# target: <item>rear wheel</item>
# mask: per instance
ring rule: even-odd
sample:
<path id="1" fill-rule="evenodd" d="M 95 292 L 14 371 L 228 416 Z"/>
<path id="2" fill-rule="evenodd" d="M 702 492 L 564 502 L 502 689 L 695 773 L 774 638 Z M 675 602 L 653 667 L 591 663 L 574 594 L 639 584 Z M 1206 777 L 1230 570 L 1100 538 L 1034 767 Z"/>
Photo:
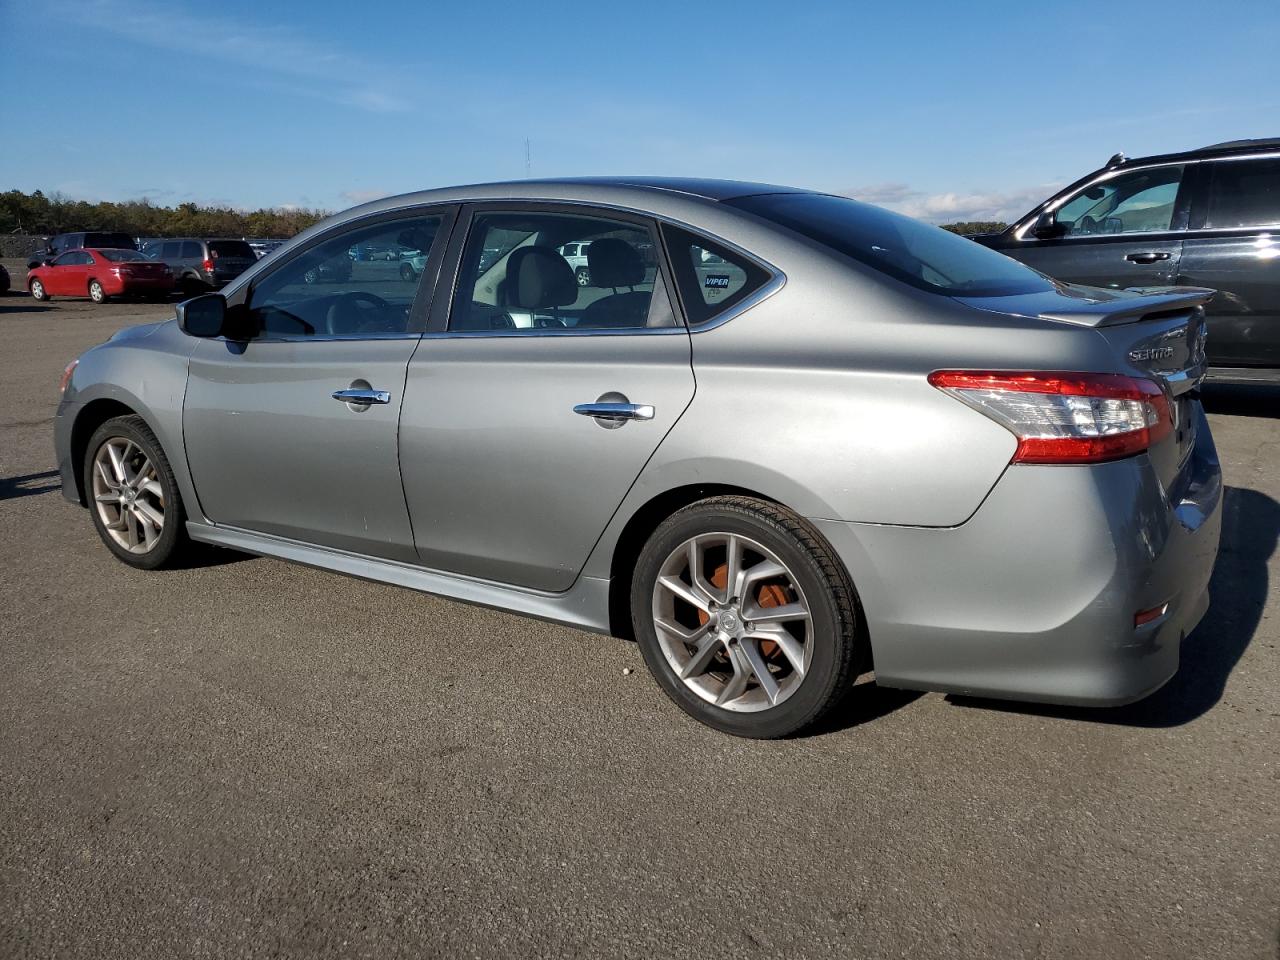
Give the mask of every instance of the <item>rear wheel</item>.
<path id="1" fill-rule="evenodd" d="M 400 268 L 400 277 L 407 282 L 412 282 L 418 277 L 411 264 L 407 263 L 403 263 Z"/>
<path id="2" fill-rule="evenodd" d="M 772 739 L 794 734 L 814 724 L 846 696 L 855 678 L 856 608 L 852 584 L 827 543 L 797 516 L 776 505 L 745 497 L 724 497 L 702 501 L 676 512 L 655 531 L 642 551 L 632 584 L 631 611 L 636 637 L 648 668 L 673 701 L 696 719 L 733 735 Z"/>
<path id="3" fill-rule="evenodd" d="M 107 421 L 97 429 L 89 441 L 84 464 L 84 484 L 95 528 L 108 548 L 124 563 L 143 569 L 154 569 L 170 564 L 189 548 L 182 501 L 169 463 L 155 435 L 140 416 L 123 416 Z"/>
<path id="4" fill-rule="evenodd" d="M 30 283 L 29 288 L 31 296 L 38 301 L 45 301 L 51 298 L 41 280 L 37 279 L 33 279 Z"/>
<path id="5" fill-rule="evenodd" d="M 576 281 L 578 285 L 584 287 L 590 285 L 590 275 L 587 267 L 578 267 L 575 272 Z"/>
<path id="6" fill-rule="evenodd" d="M 96 280 L 91 280 L 88 287 L 88 292 L 91 299 L 96 303 L 101 304 L 106 302 L 108 298 L 104 289 L 100 282 Z"/>

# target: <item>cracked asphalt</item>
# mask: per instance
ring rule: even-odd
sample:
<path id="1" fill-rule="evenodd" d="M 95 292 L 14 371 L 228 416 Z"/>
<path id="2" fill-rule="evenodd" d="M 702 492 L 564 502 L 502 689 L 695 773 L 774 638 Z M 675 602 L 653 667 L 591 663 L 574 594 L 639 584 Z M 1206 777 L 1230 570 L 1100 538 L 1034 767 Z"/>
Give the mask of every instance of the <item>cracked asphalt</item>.
<path id="1" fill-rule="evenodd" d="M 41 308 L 23 295 L 0 298 L 0 957 L 36 957 L 1027 957 L 1277 958 L 1280 944 L 1280 570 L 1280 391 L 1210 388 L 1206 397 L 1229 488 L 1211 612 L 1184 648 L 1182 670 L 1162 692 L 1132 707 L 1098 711 L 1036 707 L 882 690 L 863 677 L 851 707 L 815 736 L 777 744 L 734 740 L 697 725 L 665 700 L 631 644 L 275 561 L 225 554 L 202 568 L 142 574 L 111 559 L 83 511 L 60 498 L 50 443 L 57 379 L 66 361 L 120 327 L 163 316 L 164 307 L 57 300 Z"/>

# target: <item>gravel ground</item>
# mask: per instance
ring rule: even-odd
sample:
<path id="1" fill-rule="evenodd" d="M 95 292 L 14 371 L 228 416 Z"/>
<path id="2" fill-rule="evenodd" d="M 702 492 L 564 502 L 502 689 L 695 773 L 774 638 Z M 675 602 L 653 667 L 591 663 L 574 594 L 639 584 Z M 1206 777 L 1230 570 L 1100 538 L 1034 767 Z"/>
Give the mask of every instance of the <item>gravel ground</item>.
<path id="1" fill-rule="evenodd" d="M 111 560 L 84 512 L 61 499 L 50 446 L 57 377 L 67 360 L 120 327 L 163 316 L 164 307 L 59 300 L 43 307 L 15 295 L 0 299 L 0 765 L 0 957 L 380 957 L 1150 957 L 1277 958 L 1280 915 L 1280 664 L 1276 545 L 1280 517 L 1280 392 L 1215 389 L 1207 398 L 1230 489 L 1211 612 L 1185 648 L 1183 670 L 1162 692 L 1133 707 L 1103 711 L 1038 708 L 878 689 L 864 678 L 853 705 L 817 736 L 778 744 L 734 740 L 696 725 L 666 701 L 631 644 L 295 566 L 227 554 L 205 567 L 146 575 Z"/>

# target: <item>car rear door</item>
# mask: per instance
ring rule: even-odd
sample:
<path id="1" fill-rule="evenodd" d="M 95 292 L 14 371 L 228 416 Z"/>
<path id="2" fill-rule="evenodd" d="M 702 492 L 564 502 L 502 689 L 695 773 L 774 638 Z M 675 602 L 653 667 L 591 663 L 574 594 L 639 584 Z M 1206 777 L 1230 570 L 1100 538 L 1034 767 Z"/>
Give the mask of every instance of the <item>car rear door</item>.
<path id="1" fill-rule="evenodd" d="M 409 365 L 401 424 L 401 464 L 419 557 L 431 568 L 544 591 L 564 591 L 572 585 L 594 545 L 644 465 L 689 404 L 694 392 L 690 338 L 673 307 L 666 267 L 640 252 L 641 245 L 655 242 L 654 226 L 644 217 L 583 207 L 509 203 L 466 207 L 444 274 L 459 277 L 452 300 L 437 296 L 429 330 Z M 591 286 L 580 286 L 561 250 L 566 243 L 609 236 L 614 259 L 591 266 Z"/>
<path id="2" fill-rule="evenodd" d="M 1219 291 L 1206 306 L 1208 333 L 1206 348 L 1211 367 L 1280 367 L 1280 156 L 1223 159 L 1203 163 L 1180 269 L 1180 283 L 1208 287 Z"/>
<path id="3" fill-rule="evenodd" d="M 247 292 L 238 292 L 229 300 L 231 317 L 251 334 L 240 340 L 201 340 L 191 358 L 182 420 L 187 456 L 202 512 L 217 524 L 386 559 L 414 562 L 416 556 L 399 468 L 397 438 L 407 365 L 424 327 L 436 272 L 456 209 L 438 207 L 369 218 L 336 227 L 258 278 Z M 342 285 L 309 285 L 304 276 L 321 260 L 343 255 L 352 242 L 405 234 L 435 253 L 421 278 L 405 279 L 394 271 L 356 271 Z"/>
<path id="4" fill-rule="evenodd" d="M 1170 164 L 1104 174 L 1059 202 L 1055 209 L 1062 236 L 1038 239 L 1028 226 L 1012 243 L 1001 243 L 999 250 L 1058 280 L 1107 288 L 1125 288 L 1170 285 L 1176 283 L 1190 196 L 1183 165 Z"/>

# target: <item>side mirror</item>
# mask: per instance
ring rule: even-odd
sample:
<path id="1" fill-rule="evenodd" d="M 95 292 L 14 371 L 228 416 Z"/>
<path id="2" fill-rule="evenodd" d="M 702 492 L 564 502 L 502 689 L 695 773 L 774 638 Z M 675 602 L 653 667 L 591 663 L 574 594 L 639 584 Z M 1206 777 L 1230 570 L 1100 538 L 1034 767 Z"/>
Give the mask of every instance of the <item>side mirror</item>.
<path id="1" fill-rule="evenodd" d="M 209 293 L 179 303 L 176 308 L 178 324 L 186 335 L 204 338 L 211 338 L 223 335 L 226 325 L 228 306 L 225 297 L 218 293 Z"/>
<path id="2" fill-rule="evenodd" d="M 1040 239 L 1053 239 L 1065 235 L 1067 231 L 1066 227 L 1059 223 L 1055 211 L 1045 211 L 1038 216 L 1031 230 L 1032 235 Z"/>

